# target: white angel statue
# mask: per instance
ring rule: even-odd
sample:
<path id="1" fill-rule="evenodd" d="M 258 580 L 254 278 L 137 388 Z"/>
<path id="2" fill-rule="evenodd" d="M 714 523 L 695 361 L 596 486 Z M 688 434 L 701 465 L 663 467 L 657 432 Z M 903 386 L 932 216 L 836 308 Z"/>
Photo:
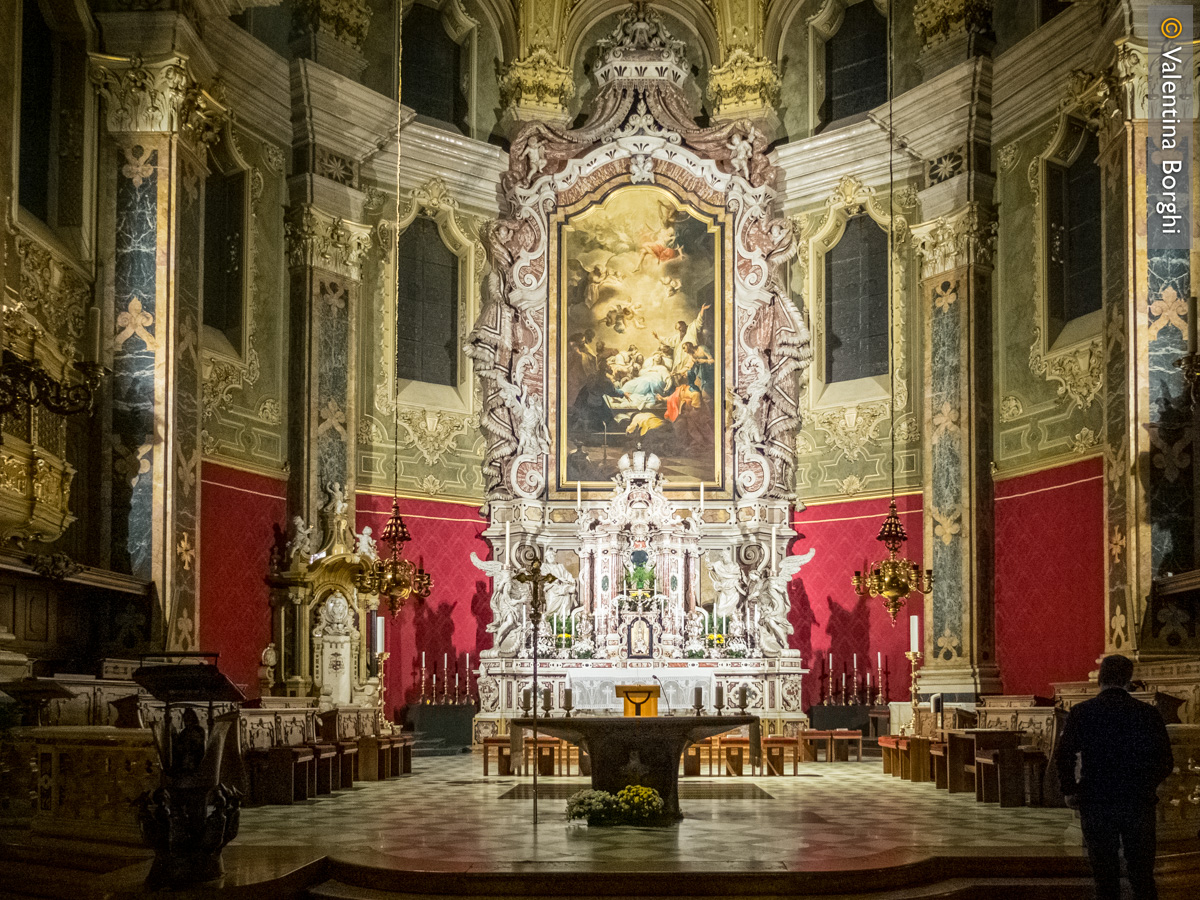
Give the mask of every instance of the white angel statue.
<path id="1" fill-rule="evenodd" d="M 771 573 L 769 563 L 765 563 L 757 570 L 748 576 L 747 589 L 747 600 L 751 607 L 758 606 L 758 635 L 760 650 L 765 657 L 798 655 L 799 651 L 787 648 L 787 637 L 795 630 L 788 620 L 790 605 L 788 594 L 788 584 L 815 555 L 814 547 L 805 554 L 797 556 L 786 556 L 778 562 L 777 572 Z"/>
<path id="2" fill-rule="evenodd" d="M 472 563 L 494 581 L 491 598 L 492 620 L 486 630 L 494 635 L 492 649 L 482 651 L 481 656 L 514 656 L 520 645 L 520 604 L 514 595 L 515 584 L 512 579 L 511 572 L 501 561 L 482 560 L 472 551 L 471 556 Z"/>
<path id="3" fill-rule="evenodd" d="M 372 528 L 369 526 L 364 526 L 362 532 L 356 536 L 356 552 L 359 556 L 373 559 L 377 557 L 377 545 L 375 540 L 372 535 Z"/>
<path id="4" fill-rule="evenodd" d="M 731 551 L 727 549 L 715 559 L 707 562 L 716 595 L 713 610 L 714 617 L 725 619 L 735 616 L 740 596 L 740 585 L 742 578 L 742 570 L 739 564 L 733 560 Z"/>

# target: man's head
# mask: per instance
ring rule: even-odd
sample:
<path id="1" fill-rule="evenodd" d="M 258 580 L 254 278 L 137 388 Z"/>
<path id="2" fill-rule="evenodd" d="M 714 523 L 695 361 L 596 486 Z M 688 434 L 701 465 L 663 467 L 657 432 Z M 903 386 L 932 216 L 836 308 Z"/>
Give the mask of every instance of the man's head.
<path id="1" fill-rule="evenodd" d="M 1104 658 L 1101 663 L 1098 675 L 1098 684 L 1101 689 L 1116 687 L 1124 688 L 1132 679 L 1134 668 L 1133 662 L 1127 657 L 1116 655 L 1111 655 Z"/>
<path id="2" fill-rule="evenodd" d="M 681 337 L 686 334 L 688 326 L 685 321 L 679 320 L 676 324 L 676 328 L 678 332 Z"/>

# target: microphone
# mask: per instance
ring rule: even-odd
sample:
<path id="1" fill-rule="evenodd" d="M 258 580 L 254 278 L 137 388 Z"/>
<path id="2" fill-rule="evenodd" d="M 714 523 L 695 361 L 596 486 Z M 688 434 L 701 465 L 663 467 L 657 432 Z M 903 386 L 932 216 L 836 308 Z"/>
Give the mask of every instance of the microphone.
<path id="1" fill-rule="evenodd" d="M 662 692 L 663 697 L 667 707 L 667 712 L 668 716 L 673 716 L 669 701 L 669 697 L 664 685 L 656 674 L 652 675 L 652 679 L 658 683 Z"/>

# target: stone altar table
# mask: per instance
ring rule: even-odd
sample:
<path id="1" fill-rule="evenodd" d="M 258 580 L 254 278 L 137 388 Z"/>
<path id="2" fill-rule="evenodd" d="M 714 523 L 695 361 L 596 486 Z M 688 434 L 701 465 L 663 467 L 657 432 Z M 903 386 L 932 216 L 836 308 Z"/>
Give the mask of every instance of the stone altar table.
<path id="1" fill-rule="evenodd" d="M 681 755 L 689 744 L 748 725 L 752 758 L 756 763 L 761 751 L 760 721 L 756 716 L 612 717 L 593 717 L 537 719 L 537 732 L 576 743 L 590 755 L 592 788 L 615 794 L 629 784 L 639 784 L 657 789 L 664 802 L 664 814 L 675 819 L 682 818 L 678 800 L 678 774 Z M 533 718 L 519 718 L 512 720 L 513 760 L 518 760 L 525 729 L 533 729 Z"/>

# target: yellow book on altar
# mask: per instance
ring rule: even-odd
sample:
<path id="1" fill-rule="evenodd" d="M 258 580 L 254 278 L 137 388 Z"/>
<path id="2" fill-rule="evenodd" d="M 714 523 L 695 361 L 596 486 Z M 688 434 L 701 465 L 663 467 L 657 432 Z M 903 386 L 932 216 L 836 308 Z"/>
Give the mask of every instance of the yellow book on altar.
<path id="1" fill-rule="evenodd" d="M 658 685 L 615 685 L 616 695 L 624 700 L 624 717 L 653 717 L 658 715 L 658 699 L 662 692 Z"/>

